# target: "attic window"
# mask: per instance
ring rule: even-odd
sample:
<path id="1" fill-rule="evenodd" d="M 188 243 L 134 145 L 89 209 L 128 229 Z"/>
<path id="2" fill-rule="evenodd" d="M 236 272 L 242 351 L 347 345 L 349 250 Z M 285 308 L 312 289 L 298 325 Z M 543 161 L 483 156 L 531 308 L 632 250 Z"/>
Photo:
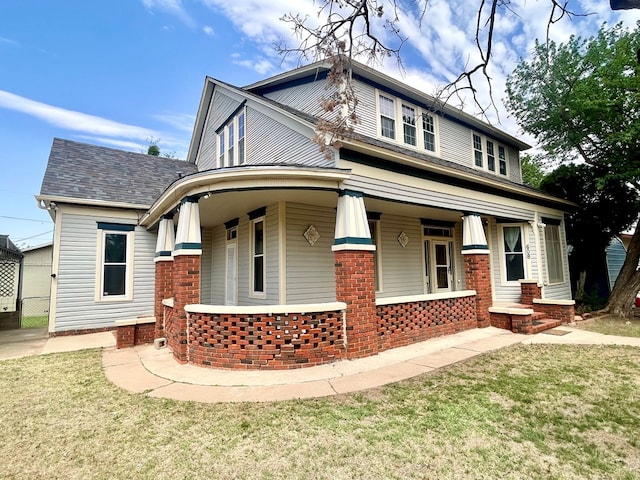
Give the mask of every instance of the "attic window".
<path id="1" fill-rule="evenodd" d="M 246 159 L 245 141 L 246 121 L 246 112 L 242 107 L 237 113 L 231 116 L 223 126 L 218 129 L 218 168 L 230 167 L 244 164 Z"/>

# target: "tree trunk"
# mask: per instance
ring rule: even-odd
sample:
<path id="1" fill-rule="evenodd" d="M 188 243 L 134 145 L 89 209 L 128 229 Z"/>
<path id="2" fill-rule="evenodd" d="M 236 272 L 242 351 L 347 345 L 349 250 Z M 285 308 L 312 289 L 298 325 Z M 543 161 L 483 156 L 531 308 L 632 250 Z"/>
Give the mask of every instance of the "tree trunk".
<path id="1" fill-rule="evenodd" d="M 586 278 L 586 270 L 582 270 L 579 275 L 579 278 L 576 287 L 576 293 L 575 298 L 576 302 L 582 302 L 584 295 L 585 286 Z"/>
<path id="2" fill-rule="evenodd" d="M 640 288 L 640 272 L 638 268 L 640 257 L 640 220 L 636 226 L 624 263 L 615 283 L 607 304 L 604 310 L 612 314 L 619 315 L 623 317 L 628 318 L 633 315 L 633 308 L 636 296 Z"/>

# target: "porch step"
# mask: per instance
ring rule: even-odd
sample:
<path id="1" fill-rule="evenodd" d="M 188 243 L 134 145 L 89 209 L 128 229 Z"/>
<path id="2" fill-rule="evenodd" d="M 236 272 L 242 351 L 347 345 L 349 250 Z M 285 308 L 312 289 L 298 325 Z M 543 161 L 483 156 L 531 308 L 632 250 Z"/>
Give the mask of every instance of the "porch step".
<path id="1" fill-rule="evenodd" d="M 531 326 L 530 334 L 534 334 L 557 327 L 561 325 L 561 321 L 549 318 L 541 318 L 539 319 L 533 319 Z M 540 314 L 543 316 L 544 317 L 544 314 Z"/>

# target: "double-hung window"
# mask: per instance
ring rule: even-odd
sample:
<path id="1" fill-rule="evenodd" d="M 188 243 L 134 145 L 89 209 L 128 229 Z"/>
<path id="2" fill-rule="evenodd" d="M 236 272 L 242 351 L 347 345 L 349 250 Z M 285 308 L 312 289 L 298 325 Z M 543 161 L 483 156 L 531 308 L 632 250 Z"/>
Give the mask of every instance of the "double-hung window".
<path id="1" fill-rule="evenodd" d="M 132 300 L 133 258 L 133 243 L 135 226 L 131 225 L 106 223 L 98 222 L 98 252 L 96 288 L 96 300 L 100 301 L 111 300 Z"/>
<path id="2" fill-rule="evenodd" d="M 502 175 L 507 175 L 507 169 L 506 152 L 504 147 L 499 145 L 498 149 L 499 165 L 499 173 Z"/>
<path id="3" fill-rule="evenodd" d="M 428 150 L 434 152 L 436 151 L 435 120 L 433 116 L 427 113 L 422 113 L 421 118 L 422 116 L 423 139 L 424 145 L 425 150 Z"/>
<path id="4" fill-rule="evenodd" d="M 246 128 L 246 114 L 243 108 L 228 119 L 226 123 L 218 129 L 218 164 L 219 168 L 241 165 L 245 164 L 246 146 L 245 134 Z"/>
<path id="5" fill-rule="evenodd" d="M 258 209 L 248 213 L 250 224 L 250 278 L 249 291 L 250 297 L 257 298 L 266 298 L 266 246 L 265 221 L 266 207 L 262 207 Z"/>
<path id="6" fill-rule="evenodd" d="M 523 234 L 522 229 L 520 225 L 508 226 L 502 226 L 502 233 L 505 273 L 505 278 L 506 282 L 516 282 L 525 278 L 525 260 Z"/>
<path id="7" fill-rule="evenodd" d="M 487 166 L 489 170 L 495 172 L 495 158 L 494 143 L 491 141 L 487 140 L 486 144 L 487 148 Z"/>
<path id="8" fill-rule="evenodd" d="M 381 135 L 391 139 L 395 139 L 395 104 L 394 100 L 383 95 L 379 95 L 380 124 L 381 130 Z"/>
<path id="9" fill-rule="evenodd" d="M 474 160 L 476 166 L 482 168 L 483 166 L 483 156 L 482 139 L 478 134 L 473 134 L 473 138 Z"/>
<path id="10" fill-rule="evenodd" d="M 417 142 L 416 133 L 416 110 L 409 106 L 403 104 L 402 107 L 403 135 L 404 143 L 410 145 L 416 146 Z"/>
<path id="11" fill-rule="evenodd" d="M 376 248 L 373 258 L 374 264 L 375 288 L 378 293 L 382 290 L 381 248 L 379 239 L 380 237 L 379 231 L 380 227 L 380 213 L 373 213 L 368 222 L 372 243 Z"/>

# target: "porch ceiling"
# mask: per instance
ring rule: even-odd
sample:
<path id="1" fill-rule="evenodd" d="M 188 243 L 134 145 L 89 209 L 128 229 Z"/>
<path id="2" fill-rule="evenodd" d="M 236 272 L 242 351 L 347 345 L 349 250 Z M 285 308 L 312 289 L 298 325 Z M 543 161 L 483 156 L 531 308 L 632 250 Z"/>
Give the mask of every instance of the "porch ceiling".
<path id="1" fill-rule="evenodd" d="M 219 225 L 234 218 L 238 218 L 260 207 L 272 205 L 281 201 L 336 208 L 338 196 L 337 192 L 316 190 L 270 189 L 258 190 L 236 191 L 217 193 L 212 194 L 209 198 L 201 198 L 199 202 L 200 208 L 200 220 L 201 226 L 206 227 Z"/>

